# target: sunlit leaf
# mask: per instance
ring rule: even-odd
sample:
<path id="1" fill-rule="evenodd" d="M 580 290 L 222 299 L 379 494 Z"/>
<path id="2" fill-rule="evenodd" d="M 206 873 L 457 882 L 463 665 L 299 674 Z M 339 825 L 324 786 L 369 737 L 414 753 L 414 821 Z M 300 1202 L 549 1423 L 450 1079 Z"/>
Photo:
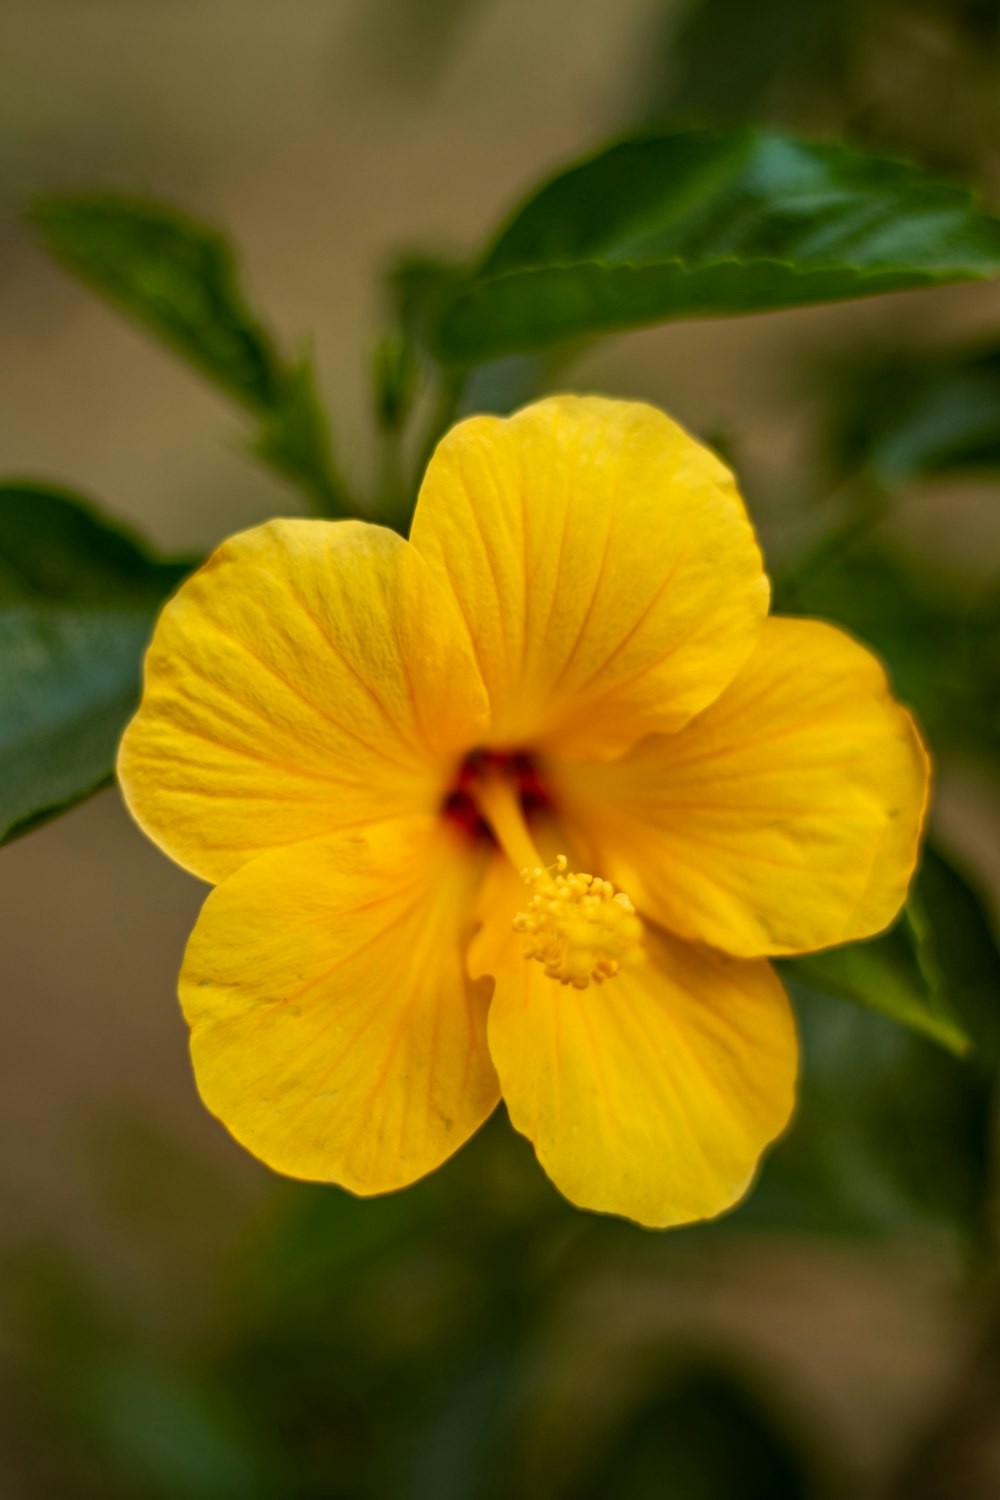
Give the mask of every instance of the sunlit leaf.
<path id="1" fill-rule="evenodd" d="M 748 313 L 994 276 L 1000 271 L 1000 221 L 979 213 L 964 188 L 931 180 L 909 165 L 830 144 L 811 144 L 769 131 L 684 129 L 623 141 L 557 174 L 516 211 L 476 269 L 454 290 L 433 334 L 438 356 L 459 363 L 473 363 L 505 353 L 539 348 L 555 340 L 683 317 Z"/>
<path id="2" fill-rule="evenodd" d="M 0 842 L 8 840 L 84 798 L 111 779 L 117 742 L 138 695 L 141 657 L 159 604 L 187 572 L 187 565 L 155 561 L 126 533 L 108 523 L 78 499 L 28 484 L 0 485 L 0 800 Z"/>
<path id="3" fill-rule="evenodd" d="M 317 397 L 310 363 L 287 361 L 252 309 L 239 282 L 234 254 L 224 236 L 167 206 L 150 201 L 104 194 L 47 198 L 35 204 L 30 215 L 49 251 L 70 271 L 173 348 L 262 421 L 254 451 L 280 473 L 302 488 L 322 514 L 339 514 L 350 509 L 331 461 L 326 420 Z"/>

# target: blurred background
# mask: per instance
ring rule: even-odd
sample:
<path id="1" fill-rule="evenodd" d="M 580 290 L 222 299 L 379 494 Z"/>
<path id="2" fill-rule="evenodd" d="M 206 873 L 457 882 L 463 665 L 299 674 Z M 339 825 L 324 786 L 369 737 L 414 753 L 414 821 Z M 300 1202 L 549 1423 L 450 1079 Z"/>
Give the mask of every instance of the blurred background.
<path id="1" fill-rule="evenodd" d="M 719 1224 L 660 1235 L 568 1210 L 500 1114 L 450 1165 L 406 1193 L 370 1203 L 277 1179 L 233 1145 L 196 1100 L 173 983 L 204 890 L 144 841 L 111 791 L 0 852 L 3 1045 L 0 1051 L 0 1488 L 5 1500 L 597 1500 L 782 1500 L 787 1497 L 983 1500 L 1000 1496 L 1000 1352 L 993 1075 L 848 1002 L 796 990 L 807 1056 L 801 1115 L 746 1206 Z M 986 0 L 293 0 L 0 0 L 0 459 L 4 473 L 81 489 L 168 554 L 198 555 L 232 530 L 299 507 L 295 497 L 244 457 L 238 420 L 220 397 L 62 274 L 38 247 L 21 214 L 40 191 L 103 187 L 153 193 L 230 232 L 257 302 L 293 344 L 312 345 L 345 468 L 363 486 L 376 470 L 370 358 L 387 318 L 386 271 L 401 248 L 467 253 L 544 172 L 621 130 L 678 118 L 761 120 L 877 146 L 968 182 L 1000 204 L 1000 6 Z M 990 925 L 1000 893 L 1000 287 L 970 286 L 823 309 L 671 326 L 603 340 L 579 352 L 568 385 L 656 401 L 722 450 L 737 469 L 774 568 L 801 564 L 784 604 L 843 620 L 876 645 L 926 725 L 939 762 L 934 837 L 963 876 L 929 867 L 953 903 L 963 983 L 1000 1007 L 1000 966 Z M 833 556 L 815 543 L 826 517 L 861 472 L 879 477 L 879 503 Z"/>

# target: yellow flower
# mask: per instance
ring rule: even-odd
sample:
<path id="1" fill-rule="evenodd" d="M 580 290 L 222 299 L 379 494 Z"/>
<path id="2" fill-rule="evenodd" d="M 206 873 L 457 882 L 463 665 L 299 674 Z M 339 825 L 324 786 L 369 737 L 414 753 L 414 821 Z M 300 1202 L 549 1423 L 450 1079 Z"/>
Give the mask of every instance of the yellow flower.
<path id="1" fill-rule="evenodd" d="M 763 1148 L 784 1128 L 793 1105 L 797 1049 L 789 1002 L 767 959 L 875 934 L 897 914 L 915 864 L 928 787 L 928 762 L 909 714 L 892 700 L 880 664 L 842 632 L 819 622 L 768 617 L 769 588 L 751 526 L 729 471 L 660 412 L 642 404 L 560 396 L 506 419 L 465 420 L 441 442 L 423 484 L 409 541 L 361 521 L 279 520 L 229 539 L 164 609 L 147 657 L 144 697 L 120 749 L 119 775 L 131 812 L 168 855 L 218 888 L 209 894 L 185 956 L 180 986 L 201 1097 L 241 1143 L 276 1170 L 369 1194 L 399 1188 L 438 1166 L 483 1122 L 501 1098 L 554 1182 L 573 1202 L 659 1227 L 717 1214 L 745 1193 Z"/>

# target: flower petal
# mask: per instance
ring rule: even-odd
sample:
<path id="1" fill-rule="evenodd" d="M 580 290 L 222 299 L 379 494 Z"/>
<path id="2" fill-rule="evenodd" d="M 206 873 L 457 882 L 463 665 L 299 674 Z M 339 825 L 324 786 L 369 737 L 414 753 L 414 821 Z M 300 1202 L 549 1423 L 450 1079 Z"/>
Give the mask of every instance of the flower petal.
<path id="1" fill-rule="evenodd" d="M 421 819 L 383 825 L 365 834 L 312 841 L 265 854 L 243 867 L 209 895 L 186 951 L 179 994 L 191 1031 L 192 1055 L 200 1096 L 241 1143 L 272 1168 L 294 1177 L 334 1182 L 363 1195 L 398 1188 L 429 1172 L 454 1152 L 493 1110 L 500 1094 L 484 1037 L 491 984 L 466 979 L 464 957 L 478 876 L 467 849 L 437 824 Z"/>
<path id="2" fill-rule="evenodd" d="M 650 738 L 613 765 L 584 767 L 568 764 L 556 771 L 569 825 L 581 830 L 601 873 L 625 888 L 640 909 L 679 935 L 746 957 L 806 951 L 871 935 L 888 925 L 901 907 L 915 864 L 928 795 L 929 765 L 910 714 L 892 699 L 883 668 L 871 654 L 838 629 L 815 621 L 771 618 L 746 669 L 712 706 L 676 736 Z"/>
<path id="3" fill-rule="evenodd" d="M 410 538 L 458 600 L 491 699 L 493 744 L 558 746 L 560 753 L 605 755 L 622 750 L 647 732 L 675 730 L 714 699 L 750 656 L 768 606 L 769 588 L 749 521 L 729 470 L 667 417 L 647 405 L 594 398 L 558 397 L 528 407 L 510 419 L 475 417 L 458 425 L 441 442 L 426 473 Z"/>
<path id="4" fill-rule="evenodd" d="M 737 1201 L 750 1186 L 761 1151 L 782 1131 L 792 1111 L 797 1058 L 794 1022 L 784 990 L 769 964 L 733 961 L 652 932 L 645 964 L 583 991 L 547 980 L 539 963 L 512 956 L 499 972 L 489 1019 L 489 1043 L 512 1124 L 533 1142 L 540 1162 L 559 1189 L 580 1207 L 620 1214 L 654 1228 L 715 1216 Z"/>
<path id="5" fill-rule="evenodd" d="M 282 519 L 236 536 L 224 543 L 164 608 L 147 655 L 143 701 L 123 740 L 117 769 L 128 806 L 142 827 L 177 861 L 205 879 L 219 881 L 260 851 L 385 819 L 434 809 L 458 756 L 482 731 L 486 706 L 484 690 L 453 603 L 413 548 L 389 530 L 361 523 Z"/>

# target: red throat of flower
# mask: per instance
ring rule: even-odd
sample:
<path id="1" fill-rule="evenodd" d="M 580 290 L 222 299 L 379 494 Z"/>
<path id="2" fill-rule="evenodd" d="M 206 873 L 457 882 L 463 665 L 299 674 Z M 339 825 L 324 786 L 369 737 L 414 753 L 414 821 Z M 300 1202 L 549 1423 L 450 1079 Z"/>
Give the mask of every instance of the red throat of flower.
<path id="1" fill-rule="evenodd" d="M 540 962 L 547 977 L 579 989 L 604 982 L 641 958 L 643 930 L 630 898 L 608 881 L 588 873 L 572 871 L 563 853 L 547 866 L 539 854 L 528 826 L 531 815 L 551 808 L 551 801 L 536 765 L 528 755 L 478 750 L 464 760 L 456 787 L 445 802 L 444 814 L 473 839 L 489 839 L 503 851 L 520 873 L 529 893 L 525 906 L 513 919 L 513 930 L 523 938 L 523 956 Z"/>
<path id="2" fill-rule="evenodd" d="M 462 762 L 454 783 L 442 806 L 443 816 L 458 829 L 470 837 L 500 842 L 483 805 L 482 794 L 485 788 L 498 782 L 506 784 L 519 806 L 524 819 L 530 820 L 538 814 L 551 811 L 554 802 L 545 784 L 544 773 L 534 758 L 524 750 L 511 752 L 480 748 L 469 753 Z"/>

